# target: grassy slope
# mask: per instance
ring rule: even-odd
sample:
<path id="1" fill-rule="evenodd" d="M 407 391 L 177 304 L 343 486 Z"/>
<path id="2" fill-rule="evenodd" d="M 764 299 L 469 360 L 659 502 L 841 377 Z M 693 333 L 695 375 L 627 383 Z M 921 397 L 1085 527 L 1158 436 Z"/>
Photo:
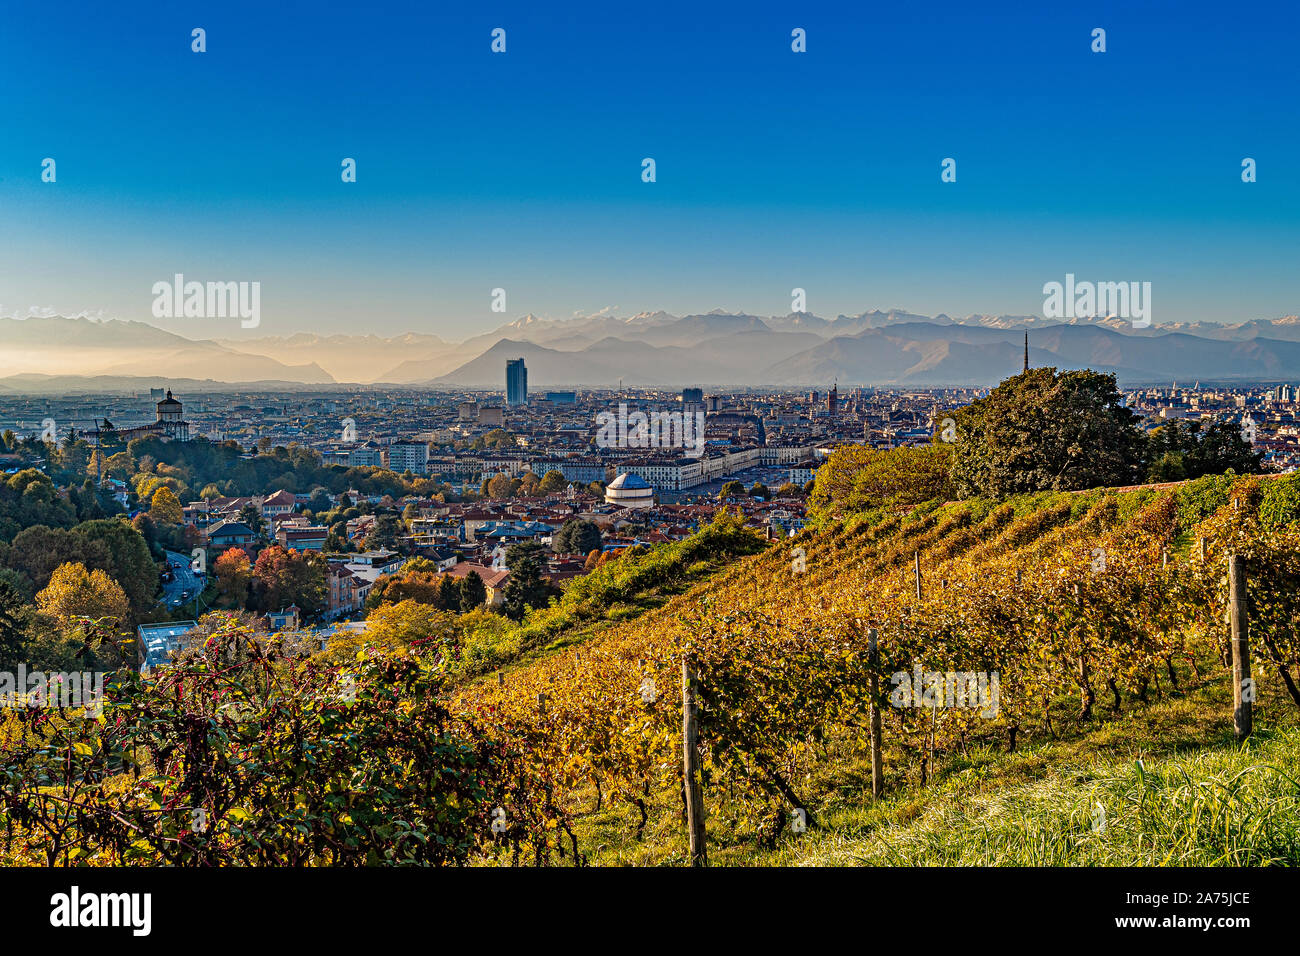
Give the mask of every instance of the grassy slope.
<path id="1" fill-rule="evenodd" d="M 1300 863 L 1300 725 L 1290 700 L 1265 684 L 1257 709 L 1255 733 L 1243 748 L 1232 743 L 1229 680 L 1221 676 L 1143 707 L 1126 708 L 1116 715 L 1101 707 L 1095 719 L 1056 740 L 1038 741 L 1013 753 L 983 745 L 953 758 L 925 788 L 911 781 L 872 802 L 869 765 L 858 759 L 828 762 L 809 788 L 821 806 L 814 826 L 801 836 L 786 831 L 773 849 L 734 839 L 724 786 L 706 792 L 710 862 L 719 865 L 791 866 L 814 865 L 1114 865 L 1255 865 Z M 654 820 L 640 843 L 630 837 L 633 814 L 625 807 L 608 807 L 583 819 L 580 834 L 596 865 L 682 865 L 686 862 L 683 829 L 675 814 Z M 1096 829 L 1097 803 L 1105 807 L 1105 828 Z"/>

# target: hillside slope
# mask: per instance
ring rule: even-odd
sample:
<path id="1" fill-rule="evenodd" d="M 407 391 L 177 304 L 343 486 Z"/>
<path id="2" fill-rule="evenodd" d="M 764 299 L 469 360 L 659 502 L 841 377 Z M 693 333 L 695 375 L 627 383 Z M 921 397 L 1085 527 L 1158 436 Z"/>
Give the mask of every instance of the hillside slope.
<path id="1" fill-rule="evenodd" d="M 1296 764 L 1295 706 L 1279 674 L 1297 659 L 1289 628 L 1298 591 L 1289 577 L 1300 553 L 1296 481 L 1215 477 L 1167 489 L 1034 495 L 998 504 L 972 501 L 859 517 L 821 533 L 810 531 L 748 559 L 652 612 L 509 672 L 503 685 L 481 681 L 462 691 L 461 703 L 531 755 L 541 784 L 565 811 L 591 862 L 682 862 L 685 852 L 681 792 L 681 662 L 685 654 L 698 678 L 709 851 L 720 862 L 1029 863 L 1296 862 L 1297 811 L 1286 780 Z M 1230 550 L 1248 557 L 1260 697 L 1256 754 L 1234 750 L 1225 667 L 1224 556 Z M 899 700 L 896 692 L 914 672 L 998 675 L 1001 697 L 991 706 L 949 706 Z M 1080 807 L 1109 806 L 1116 845 L 1091 850 L 1077 837 Z M 1161 761 L 1146 814 L 1129 814 L 1134 758 Z M 869 701 L 881 709 L 883 795 L 871 797 Z M 1199 808 L 1228 828 L 1231 846 L 1188 816 Z M 806 813 L 810 829 L 796 836 L 790 827 L 797 807 Z M 870 632 L 878 634 L 879 663 L 871 659 Z M 1227 782 L 1235 787 L 1223 801 L 1211 795 Z M 871 834 L 892 826 L 888 841 Z"/>

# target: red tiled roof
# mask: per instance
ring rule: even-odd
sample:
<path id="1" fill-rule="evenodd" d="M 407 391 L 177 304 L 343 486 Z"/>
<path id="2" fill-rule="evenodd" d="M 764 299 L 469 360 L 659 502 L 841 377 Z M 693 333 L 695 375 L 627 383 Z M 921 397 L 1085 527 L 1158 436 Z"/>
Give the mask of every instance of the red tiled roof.
<path id="1" fill-rule="evenodd" d="M 496 570 L 474 562 L 460 562 L 445 573 L 455 578 L 462 579 L 468 576 L 472 572 L 477 572 L 485 585 L 494 587 L 499 585 L 509 577 L 509 571 Z"/>

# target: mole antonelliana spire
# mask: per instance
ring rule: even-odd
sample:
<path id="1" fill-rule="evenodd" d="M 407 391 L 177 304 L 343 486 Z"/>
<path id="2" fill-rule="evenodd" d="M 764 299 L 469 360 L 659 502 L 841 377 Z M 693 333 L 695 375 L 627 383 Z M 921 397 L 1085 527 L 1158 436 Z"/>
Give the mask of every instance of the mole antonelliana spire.
<path id="1" fill-rule="evenodd" d="M 1028 334 L 1026 330 L 1024 337 L 1024 366 L 1023 371 L 1027 372 L 1029 368 L 1028 339 Z"/>

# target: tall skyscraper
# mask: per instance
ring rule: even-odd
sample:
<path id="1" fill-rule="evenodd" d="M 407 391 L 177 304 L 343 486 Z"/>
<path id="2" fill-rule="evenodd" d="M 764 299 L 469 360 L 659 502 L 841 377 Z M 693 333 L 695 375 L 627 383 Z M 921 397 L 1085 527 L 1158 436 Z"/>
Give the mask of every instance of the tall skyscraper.
<path id="1" fill-rule="evenodd" d="M 683 388 L 681 395 L 681 400 L 683 404 L 697 404 L 703 402 L 703 391 L 699 388 Z"/>
<path id="2" fill-rule="evenodd" d="M 838 409 L 838 385 L 835 383 L 828 395 L 827 404 L 828 415 L 832 417 L 836 416 Z"/>
<path id="3" fill-rule="evenodd" d="M 527 404 L 527 371 L 523 357 L 518 359 L 508 360 L 506 366 L 506 404 L 511 406 Z"/>

